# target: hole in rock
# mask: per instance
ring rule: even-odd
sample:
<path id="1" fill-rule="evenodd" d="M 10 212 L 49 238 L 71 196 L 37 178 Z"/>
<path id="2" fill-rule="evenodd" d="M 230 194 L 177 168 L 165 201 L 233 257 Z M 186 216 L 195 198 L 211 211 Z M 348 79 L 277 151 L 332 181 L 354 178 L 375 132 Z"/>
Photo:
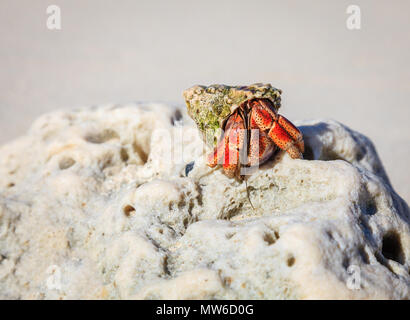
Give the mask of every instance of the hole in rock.
<path id="1" fill-rule="evenodd" d="M 163 270 L 166 275 L 171 275 L 170 269 L 169 266 L 168 256 L 165 256 L 163 260 Z"/>
<path id="2" fill-rule="evenodd" d="M 62 159 L 61 159 L 59 163 L 59 166 L 60 170 L 64 170 L 69 168 L 75 164 L 75 160 L 70 157 L 66 157 Z"/>
<path id="3" fill-rule="evenodd" d="M 104 143 L 112 139 L 119 138 L 119 135 L 114 130 L 110 129 L 106 129 L 101 132 L 97 133 L 90 133 L 86 135 L 84 139 L 88 142 L 96 144 L 99 144 Z"/>
<path id="4" fill-rule="evenodd" d="M 148 158 L 148 152 L 145 151 L 140 145 L 135 142 L 134 142 L 132 146 L 133 146 L 133 150 L 140 158 L 144 164 L 147 162 Z"/>
<path id="5" fill-rule="evenodd" d="M 185 168 L 185 176 L 188 176 L 190 172 L 194 168 L 195 162 L 193 161 L 189 163 L 188 163 Z"/>
<path id="6" fill-rule="evenodd" d="M 373 215 L 377 213 L 377 206 L 375 201 L 374 200 L 374 199 L 369 198 L 362 206 L 362 212 L 367 215 Z"/>
<path id="7" fill-rule="evenodd" d="M 182 123 L 182 119 L 183 117 L 181 111 L 178 109 L 176 109 L 174 113 L 171 117 L 171 124 L 174 126 L 181 125 Z"/>
<path id="8" fill-rule="evenodd" d="M 326 231 L 326 234 L 330 241 L 333 241 L 334 239 L 333 235 L 331 231 Z"/>
<path id="9" fill-rule="evenodd" d="M 235 234 L 234 232 L 230 232 L 225 235 L 226 239 L 228 239 L 228 240 L 232 238 Z"/>
<path id="10" fill-rule="evenodd" d="M 173 210 L 174 206 L 175 207 L 173 202 L 169 202 L 171 203 L 168 203 L 168 209 L 169 211 Z"/>
<path id="11" fill-rule="evenodd" d="M 268 233 L 265 233 L 263 237 L 263 240 L 269 245 L 270 245 L 274 244 L 276 240 L 274 239 L 276 238 L 272 237 L 272 235 Z"/>
<path id="12" fill-rule="evenodd" d="M 128 217 L 132 215 L 133 213 L 134 211 L 135 213 L 135 209 L 134 207 L 130 205 L 126 205 L 123 209 L 124 214 Z"/>
<path id="13" fill-rule="evenodd" d="M 384 235 L 383 239 L 382 248 L 382 255 L 388 259 L 393 260 L 401 264 L 405 264 L 404 263 L 405 258 L 399 234 L 394 231 L 390 231 Z"/>
<path id="14" fill-rule="evenodd" d="M 366 186 L 364 186 L 364 190 L 360 193 L 359 199 L 360 203 L 360 209 L 364 214 L 372 216 L 372 215 L 376 214 L 378 209 L 377 208 L 376 199 L 375 201 L 374 196 L 371 195 Z"/>
<path id="15" fill-rule="evenodd" d="M 121 148 L 120 153 L 120 157 L 123 162 L 127 162 L 129 159 L 129 155 L 126 149 L 125 148 Z"/>
<path id="16" fill-rule="evenodd" d="M 366 153 L 366 149 L 365 148 L 361 148 L 357 151 L 356 155 L 355 160 L 359 162 L 360 161 L 365 157 Z"/>
<path id="17" fill-rule="evenodd" d="M 189 220 L 186 216 L 183 220 L 183 224 L 185 229 L 187 228 L 189 223 Z"/>
<path id="18" fill-rule="evenodd" d="M 295 263 L 295 257 L 292 255 L 288 257 L 287 260 L 287 265 L 288 267 L 292 267 Z"/>
<path id="19" fill-rule="evenodd" d="M 15 185 L 16 184 L 12 182 L 8 184 L 7 187 L 10 188 L 14 187 Z"/>
<path id="20" fill-rule="evenodd" d="M 350 265 L 350 259 L 348 257 L 344 257 L 342 261 L 342 266 L 346 269 L 348 269 Z"/>

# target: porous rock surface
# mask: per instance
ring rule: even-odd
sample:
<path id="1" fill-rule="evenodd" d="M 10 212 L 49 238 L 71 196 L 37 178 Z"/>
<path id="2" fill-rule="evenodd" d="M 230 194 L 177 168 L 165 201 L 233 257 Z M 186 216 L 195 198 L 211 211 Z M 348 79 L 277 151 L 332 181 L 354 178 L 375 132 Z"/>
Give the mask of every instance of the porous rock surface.
<path id="1" fill-rule="evenodd" d="M 106 106 L 44 115 L 33 124 L 27 135 L 0 148 L 0 299 L 7 299 L 252 299 L 408 299 L 410 295 L 410 215 L 408 206 L 394 191 L 372 144 L 367 138 L 334 121 L 295 122 L 302 130 L 307 146 L 304 160 L 293 160 L 282 151 L 247 178 L 249 202 L 244 181 L 226 178 L 218 168 L 212 169 L 204 164 L 204 145 L 193 123 L 186 115 L 185 111 L 159 104 L 133 104 L 118 106 Z"/>

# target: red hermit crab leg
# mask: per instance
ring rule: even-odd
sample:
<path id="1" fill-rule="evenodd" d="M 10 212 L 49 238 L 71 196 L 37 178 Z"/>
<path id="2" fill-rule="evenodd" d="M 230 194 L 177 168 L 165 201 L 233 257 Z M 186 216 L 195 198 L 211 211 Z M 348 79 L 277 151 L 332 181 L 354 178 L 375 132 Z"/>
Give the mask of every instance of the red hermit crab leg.
<path id="1" fill-rule="evenodd" d="M 269 130 L 268 135 L 271 140 L 281 149 L 286 151 L 292 158 L 302 158 L 302 153 L 304 150 L 303 137 L 299 130 L 287 119 L 280 115 L 276 115 L 272 108 L 269 105 L 270 102 L 262 99 L 252 101 L 248 104 L 251 109 L 251 125 L 259 127 L 261 131 Z"/>
<path id="2" fill-rule="evenodd" d="M 252 127 L 251 134 L 249 150 L 249 161 L 248 165 L 252 167 L 259 164 L 265 162 L 269 158 L 273 151 L 274 146 L 270 140 L 265 132 L 261 130 L 257 127 Z"/>
<path id="3" fill-rule="evenodd" d="M 304 145 L 303 136 L 299 130 L 287 119 L 281 115 L 278 115 L 278 122 L 280 126 L 286 130 L 288 134 L 292 137 L 296 144 L 299 150 L 303 153 L 304 151 Z"/>
<path id="4" fill-rule="evenodd" d="M 280 149 L 284 150 L 294 159 L 303 158 L 301 151 L 298 147 L 298 144 L 302 144 L 298 141 L 294 141 L 291 136 L 291 134 L 286 131 L 276 120 L 269 131 L 268 135 L 272 140 Z M 290 122 L 286 120 L 288 124 L 294 126 Z"/>
<path id="5" fill-rule="evenodd" d="M 222 164 L 225 174 L 230 177 L 234 176 L 238 168 L 239 162 L 239 152 L 242 147 L 244 138 L 244 127 L 243 120 L 238 113 L 234 113 L 228 120 L 226 126 L 226 130 L 222 138 L 219 142 L 213 153 L 208 156 L 207 162 L 210 167 L 214 167 L 218 164 Z"/>

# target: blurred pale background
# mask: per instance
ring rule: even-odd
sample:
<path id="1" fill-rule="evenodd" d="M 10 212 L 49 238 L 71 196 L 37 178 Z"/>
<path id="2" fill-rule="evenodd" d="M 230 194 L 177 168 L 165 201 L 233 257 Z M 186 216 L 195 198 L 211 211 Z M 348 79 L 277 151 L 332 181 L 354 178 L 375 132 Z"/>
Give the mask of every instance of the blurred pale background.
<path id="1" fill-rule="evenodd" d="M 0 0 L 0 144 L 24 133 L 34 118 L 43 113 L 58 108 L 68 108 L 110 102 L 126 102 L 138 100 L 168 101 L 183 104 L 181 90 L 194 84 L 224 83 L 229 84 L 247 84 L 255 82 L 269 82 L 284 90 L 282 113 L 291 119 L 316 118 L 333 118 L 369 136 L 375 143 L 394 187 L 400 195 L 410 202 L 410 172 L 408 165 L 410 158 L 410 61 L 410 17 L 410 1 L 343 1 L 179 1 L 25 0 Z M 46 28 L 46 7 L 52 4 L 60 5 L 62 17 L 62 30 L 52 32 Z M 346 28 L 346 9 L 351 3 L 361 7 L 361 30 L 351 31 Z"/>

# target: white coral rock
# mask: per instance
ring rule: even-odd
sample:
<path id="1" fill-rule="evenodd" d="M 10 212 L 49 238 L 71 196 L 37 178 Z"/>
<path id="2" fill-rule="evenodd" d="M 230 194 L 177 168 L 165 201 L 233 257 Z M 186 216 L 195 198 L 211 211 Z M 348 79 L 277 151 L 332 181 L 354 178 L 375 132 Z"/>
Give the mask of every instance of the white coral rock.
<path id="1" fill-rule="evenodd" d="M 156 104 L 119 105 L 48 114 L 38 119 L 26 136 L 0 147 L 0 298 L 71 299 L 147 298 L 162 299 L 249 299 L 327 299 L 410 298 L 410 215 L 408 206 L 394 191 L 372 144 L 367 138 L 334 121 L 299 122 L 307 146 L 304 160 L 293 160 L 281 152 L 247 178 L 249 200 L 244 182 L 228 178 L 217 168 L 212 170 L 204 164 L 203 144 L 195 127 L 185 113 L 169 106 Z"/>

